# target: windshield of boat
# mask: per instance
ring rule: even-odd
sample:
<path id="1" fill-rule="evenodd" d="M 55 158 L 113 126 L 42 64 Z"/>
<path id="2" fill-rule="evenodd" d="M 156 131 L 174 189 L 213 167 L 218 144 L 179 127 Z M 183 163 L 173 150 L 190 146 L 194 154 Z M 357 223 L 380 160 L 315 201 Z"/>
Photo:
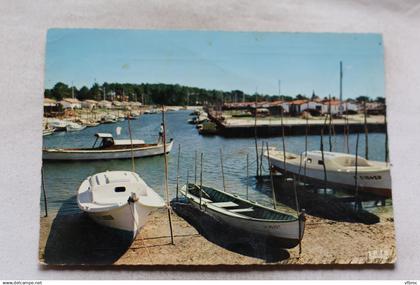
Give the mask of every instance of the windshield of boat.
<path id="1" fill-rule="evenodd" d="M 100 146 L 103 147 L 108 147 L 114 145 L 114 141 L 112 137 L 105 137 L 101 139 L 103 140 L 102 141 Z"/>

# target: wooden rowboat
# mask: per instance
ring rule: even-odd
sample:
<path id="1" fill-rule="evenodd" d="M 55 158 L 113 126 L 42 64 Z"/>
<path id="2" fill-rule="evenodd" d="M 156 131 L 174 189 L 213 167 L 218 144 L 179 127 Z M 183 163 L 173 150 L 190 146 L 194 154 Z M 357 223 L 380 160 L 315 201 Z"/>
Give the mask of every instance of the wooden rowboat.
<path id="1" fill-rule="evenodd" d="M 183 186 L 180 191 L 189 201 L 194 207 L 200 209 L 204 212 L 220 222 L 252 234 L 272 238 L 276 241 L 278 246 L 285 248 L 292 248 L 298 245 L 304 234 L 305 220 L 303 212 L 298 216 L 287 213 L 274 209 L 266 207 L 257 203 L 242 198 L 236 195 L 224 192 L 213 188 L 191 184 Z"/>

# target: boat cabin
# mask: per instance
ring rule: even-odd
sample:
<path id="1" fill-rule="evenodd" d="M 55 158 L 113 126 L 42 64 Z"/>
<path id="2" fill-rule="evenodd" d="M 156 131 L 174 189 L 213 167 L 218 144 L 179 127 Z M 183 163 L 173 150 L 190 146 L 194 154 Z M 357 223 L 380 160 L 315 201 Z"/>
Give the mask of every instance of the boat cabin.
<path id="1" fill-rule="evenodd" d="M 96 144 L 100 138 L 100 141 L 99 147 L 109 147 L 113 145 L 114 145 L 114 140 L 112 134 L 108 133 L 96 133 L 95 135 L 96 139 L 92 147 L 93 148 L 95 148 Z"/>
<path id="2" fill-rule="evenodd" d="M 94 149 L 99 139 L 101 141 L 97 147 L 98 148 L 107 148 L 115 146 L 131 146 L 131 144 L 136 145 L 142 145 L 146 143 L 142 140 L 134 140 L 126 139 L 116 140 L 114 139 L 112 134 L 110 133 L 96 133 L 95 135 L 96 139 L 92 147 Z"/>
<path id="3" fill-rule="evenodd" d="M 109 171 L 97 174 L 90 177 L 89 182 L 92 198 L 92 202 L 100 204 L 106 204 L 120 202 L 125 202 L 130 195 L 134 193 L 138 196 L 147 196 L 147 192 L 146 190 L 148 187 L 143 180 L 139 178 L 137 174 L 126 171 L 114 171 L 108 172 Z"/>
<path id="4" fill-rule="evenodd" d="M 308 167 L 317 168 L 323 168 L 324 161 L 326 166 L 330 169 L 339 168 L 352 168 L 356 167 L 356 157 L 350 154 L 330 152 L 324 152 L 324 160 L 322 158 L 322 151 L 308 151 L 307 153 L 306 162 Z M 357 167 L 367 167 L 371 166 L 368 161 L 364 158 L 357 156 Z M 305 152 L 301 154 L 305 160 Z"/>

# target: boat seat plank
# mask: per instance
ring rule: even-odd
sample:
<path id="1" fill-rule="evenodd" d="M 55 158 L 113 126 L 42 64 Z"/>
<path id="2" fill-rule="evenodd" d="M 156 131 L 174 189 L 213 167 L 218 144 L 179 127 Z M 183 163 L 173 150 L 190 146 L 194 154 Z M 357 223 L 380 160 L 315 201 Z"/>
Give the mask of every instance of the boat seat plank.
<path id="1" fill-rule="evenodd" d="M 227 202 L 218 202 L 210 203 L 213 205 L 217 207 L 223 208 L 236 207 L 239 205 L 233 202 L 229 201 Z"/>
<path id="2" fill-rule="evenodd" d="M 232 212 L 239 213 L 250 212 L 254 211 L 252 207 L 250 208 L 245 208 L 235 209 L 229 210 Z"/>
<path id="3" fill-rule="evenodd" d="M 205 198 L 202 197 L 202 202 L 209 203 L 213 202 L 212 201 L 212 200 Z"/>

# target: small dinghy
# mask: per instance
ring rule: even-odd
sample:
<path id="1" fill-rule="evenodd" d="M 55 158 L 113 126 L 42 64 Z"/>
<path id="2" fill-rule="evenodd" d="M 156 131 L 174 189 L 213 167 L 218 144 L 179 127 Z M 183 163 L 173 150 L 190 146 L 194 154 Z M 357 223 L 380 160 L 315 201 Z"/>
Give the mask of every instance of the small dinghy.
<path id="1" fill-rule="evenodd" d="M 305 220 L 303 212 L 298 216 L 283 212 L 275 209 L 269 208 L 254 202 L 241 198 L 236 195 L 224 192 L 213 188 L 195 185 L 196 184 L 189 184 L 183 186 L 180 191 L 189 201 L 194 207 L 200 209 L 218 221 L 247 232 L 256 235 L 274 239 L 278 246 L 285 248 L 292 248 L 298 245 L 304 234 Z"/>
<path id="2" fill-rule="evenodd" d="M 97 133 L 95 142 L 91 148 L 68 148 L 64 149 L 60 148 L 53 148 L 43 149 L 43 160 L 94 160 L 117 159 L 125 159 L 155 156 L 164 154 L 164 146 L 161 142 L 149 144 L 146 143 L 142 140 L 135 140 L 125 139 L 115 140 L 111 133 Z M 171 139 L 166 145 L 166 151 L 168 154 L 171 150 L 173 145 L 173 139 Z M 97 145 L 98 140 L 100 140 L 99 144 Z"/>
<path id="3" fill-rule="evenodd" d="M 283 173 L 286 165 L 286 172 L 302 176 L 307 181 L 315 183 L 324 183 L 324 163 L 326 172 L 328 186 L 351 190 L 355 190 L 356 184 L 355 174 L 356 172 L 356 160 L 357 162 L 357 183 L 359 192 L 367 192 L 386 197 L 391 197 L 391 186 L 390 167 L 388 163 L 377 161 L 367 160 L 359 156 L 357 157 L 351 154 L 334 152 L 328 152 L 324 151 L 324 162 L 321 151 L 312 151 L 304 152 L 300 155 L 287 152 L 284 154 L 282 151 L 270 150 L 269 159 L 274 168 Z M 263 154 L 267 157 L 267 153 Z M 306 163 L 306 171 L 304 169 Z M 307 176 L 303 176 L 305 172 Z"/>
<path id="4" fill-rule="evenodd" d="M 77 192 L 77 202 L 80 209 L 85 212 L 98 224 L 115 229 L 127 232 L 132 235 L 133 240 L 145 224 L 148 216 L 151 211 L 165 206 L 163 199 L 140 178 L 137 173 L 126 171 L 107 171 L 87 177 L 82 183 Z"/>
<path id="5" fill-rule="evenodd" d="M 79 124 L 71 122 L 72 123 L 69 123 L 66 127 L 66 131 L 69 132 L 73 132 L 80 131 L 86 128 L 86 126 L 84 125 Z"/>

